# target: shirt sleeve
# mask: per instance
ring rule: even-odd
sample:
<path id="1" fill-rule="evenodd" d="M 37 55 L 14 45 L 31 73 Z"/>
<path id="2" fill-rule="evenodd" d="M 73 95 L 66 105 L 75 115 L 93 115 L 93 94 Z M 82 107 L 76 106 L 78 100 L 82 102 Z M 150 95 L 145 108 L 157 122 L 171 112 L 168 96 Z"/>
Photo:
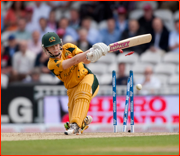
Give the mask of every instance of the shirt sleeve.
<path id="1" fill-rule="evenodd" d="M 48 69 L 52 71 L 56 76 L 57 74 L 58 76 L 59 72 L 63 71 L 63 69 L 62 64 L 63 60 L 51 59 L 53 60 L 49 60 L 48 65 Z"/>
<path id="2" fill-rule="evenodd" d="M 66 52 L 70 52 L 68 53 L 72 55 L 71 57 L 76 55 L 80 53 L 82 53 L 84 52 L 75 45 L 70 43 L 67 43 L 63 46 L 65 50 L 64 53 L 65 57 L 66 56 Z"/>
<path id="3" fill-rule="evenodd" d="M 74 49 L 73 56 L 74 56 L 80 53 L 83 53 L 83 51 L 76 46 L 74 44 L 75 48 L 75 51 Z"/>

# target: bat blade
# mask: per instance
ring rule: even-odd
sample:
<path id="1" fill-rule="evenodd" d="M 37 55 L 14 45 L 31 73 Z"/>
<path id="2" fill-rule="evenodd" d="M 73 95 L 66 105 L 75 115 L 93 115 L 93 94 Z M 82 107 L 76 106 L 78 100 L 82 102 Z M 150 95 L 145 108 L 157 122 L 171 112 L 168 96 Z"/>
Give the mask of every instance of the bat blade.
<path id="1" fill-rule="evenodd" d="M 124 49 L 135 46 L 143 44 L 148 43 L 150 42 L 152 38 L 151 34 L 144 34 L 146 35 L 141 35 L 130 38 L 117 42 L 113 43 L 108 46 L 109 47 L 109 51 L 108 52 L 110 53 L 116 51 L 120 49 Z"/>

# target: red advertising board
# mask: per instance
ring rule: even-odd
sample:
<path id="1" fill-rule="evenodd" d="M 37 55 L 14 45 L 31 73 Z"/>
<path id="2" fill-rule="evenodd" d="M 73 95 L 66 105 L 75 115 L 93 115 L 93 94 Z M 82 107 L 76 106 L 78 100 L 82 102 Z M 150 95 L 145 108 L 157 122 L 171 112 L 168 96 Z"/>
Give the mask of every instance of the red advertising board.
<path id="1" fill-rule="evenodd" d="M 168 123 L 179 123 L 179 96 L 135 96 L 134 99 L 134 122 L 140 124 L 148 124 L 155 123 L 159 124 Z M 45 123 L 54 123 L 65 122 L 69 120 L 68 115 L 68 107 L 67 109 L 68 97 L 66 96 L 61 97 L 51 96 L 52 97 L 47 96 L 44 100 L 44 105 Z M 88 114 L 92 116 L 93 118 L 93 123 L 112 123 L 113 117 L 113 106 L 112 97 L 110 96 L 97 96 L 91 101 Z M 117 96 L 117 119 L 119 123 L 123 123 L 123 115 L 125 103 L 125 96 Z M 129 119 L 130 121 L 130 116 Z"/>

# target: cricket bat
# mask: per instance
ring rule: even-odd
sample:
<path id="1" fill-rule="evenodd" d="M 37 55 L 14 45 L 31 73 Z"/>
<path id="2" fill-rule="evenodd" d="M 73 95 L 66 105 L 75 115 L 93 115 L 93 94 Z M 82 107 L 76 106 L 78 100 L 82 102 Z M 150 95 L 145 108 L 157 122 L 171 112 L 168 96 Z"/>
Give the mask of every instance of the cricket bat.
<path id="1" fill-rule="evenodd" d="M 150 42 L 152 38 L 151 34 L 144 34 L 146 35 L 141 35 L 134 37 L 130 38 L 120 41 L 113 43 L 108 46 L 109 50 L 107 51 L 110 53 L 121 49 L 125 49 L 131 47 L 143 44 L 148 43 Z"/>

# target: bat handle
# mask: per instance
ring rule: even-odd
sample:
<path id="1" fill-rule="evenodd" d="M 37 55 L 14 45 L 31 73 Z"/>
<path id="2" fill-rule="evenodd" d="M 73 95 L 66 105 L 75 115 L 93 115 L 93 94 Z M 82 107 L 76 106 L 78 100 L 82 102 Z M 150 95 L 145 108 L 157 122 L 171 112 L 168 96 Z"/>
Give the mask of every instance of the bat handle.
<path id="1" fill-rule="evenodd" d="M 110 46 L 108 46 L 108 52 L 110 52 Z"/>

